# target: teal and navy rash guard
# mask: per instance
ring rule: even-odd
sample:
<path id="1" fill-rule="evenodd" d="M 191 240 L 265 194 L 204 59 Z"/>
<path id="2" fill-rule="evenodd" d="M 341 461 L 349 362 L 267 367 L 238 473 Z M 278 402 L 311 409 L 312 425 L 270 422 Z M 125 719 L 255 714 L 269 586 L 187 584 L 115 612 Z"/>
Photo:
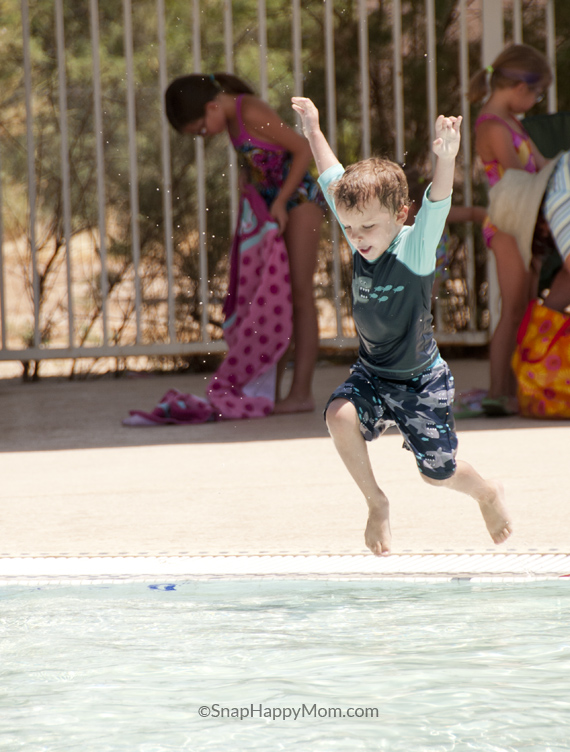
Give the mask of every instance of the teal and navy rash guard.
<path id="1" fill-rule="evenodd" d="M 432 327 L 431 298 L 436 259 L 436 249 L 443 232 L 451 203 L 451 197 L 437 202 L 429 201 L 429 186 L 413 225 L 403 227 L 386 251 L 377 260 L 367 262 L 350 243 L 353 261 L 353 315 L 360 343 L 359 357 L 363 364 L 376 374 L 386 379 L 405 380 L 415 377 L 435 362 L 439 354 Z M 334 202 L 328 191 L 329 186 L 343 175 L 344 168 L 339 164 L 331 167 L 321 174 L 319 181 L 326 199 L 337 217 Z"/>

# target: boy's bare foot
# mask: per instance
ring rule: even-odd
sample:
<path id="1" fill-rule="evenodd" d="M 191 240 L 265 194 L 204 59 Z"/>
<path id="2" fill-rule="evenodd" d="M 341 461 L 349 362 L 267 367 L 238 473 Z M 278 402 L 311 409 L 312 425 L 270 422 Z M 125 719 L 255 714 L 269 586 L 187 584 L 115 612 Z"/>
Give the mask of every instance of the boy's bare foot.
<path id="1" fill-rule="evenodd" d="M 512 526 L 510 520 L 510 516 L 504 504 L 504 490 L 502 484 L 490 480 L 490 484 L 494 487 L 494 492 L 492 496 L 486 500 L 478 502 L 487 528 L 495 544 L 500 544 L 506 541 L 512 532 Z"/>
<path id="2" fill-rule="evenodd" d="M 315 404 L 312 396 L 304 400 L 300 400 L 293 397 L 289 397 L 275 403 L 273 413 L 276 414 L 282 414 L 306 412 L 312 412 L 315 408 Z"/>
<path id="3" fill-rule="evenodd" d="M 389 504 L 387 500 L 384 502 L 370 507 L 369 515 L 364 535 L 366 546 L 377 556 L 385 556 L 389 555 L 391 546 L 391 532 L 389 518 Z"/>

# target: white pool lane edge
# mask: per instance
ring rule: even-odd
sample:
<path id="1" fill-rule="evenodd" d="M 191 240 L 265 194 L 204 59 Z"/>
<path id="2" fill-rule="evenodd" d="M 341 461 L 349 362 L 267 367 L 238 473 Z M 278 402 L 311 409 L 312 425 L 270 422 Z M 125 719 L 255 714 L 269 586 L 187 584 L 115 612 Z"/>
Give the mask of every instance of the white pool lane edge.
<path id="1" fill-rule="evenodd" d="M 277 577 L 330 578 L 368 578 L 443 581 L 465 578 L 473 580 L 518 581 L 522 579 L 557 579 L 567 577 L 570 583 L 570 554 L 559 553 L 473 554 L 397 554 L 384 557 L 369 555 L 230 555 L 176 556 L 104 556 L 0 557 L 0 585 L 21 584 L 84 584 L 104 582 L 159 582 L 199 578 Z"/>

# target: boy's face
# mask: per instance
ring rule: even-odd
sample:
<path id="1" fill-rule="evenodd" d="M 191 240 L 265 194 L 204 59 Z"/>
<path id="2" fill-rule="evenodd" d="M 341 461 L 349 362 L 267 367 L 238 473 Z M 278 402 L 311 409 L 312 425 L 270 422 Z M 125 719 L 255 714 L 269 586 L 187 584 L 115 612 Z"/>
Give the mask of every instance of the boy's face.
<path id="1" fill-rule="evenodd" d="M 341 204 L 337 205 L 336 210 L 339 218 L 351 243 L 367 261 L 375 261 L 385 252 L 404 225 L 408 214 L 408 207 L 403 206 L 396 214 L 391 210 L 381 205 L 378 198 L 374 198 L 359 208 L 347 208 Z"/>

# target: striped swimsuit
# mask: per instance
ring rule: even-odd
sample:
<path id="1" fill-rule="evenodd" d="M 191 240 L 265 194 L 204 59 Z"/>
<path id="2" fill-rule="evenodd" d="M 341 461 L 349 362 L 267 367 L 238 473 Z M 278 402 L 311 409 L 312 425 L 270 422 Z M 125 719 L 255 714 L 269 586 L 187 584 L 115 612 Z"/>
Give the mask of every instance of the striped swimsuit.
<path id="1" fill-rule="evenodd" d="M 570 152 L 566 151 L 558 161 L 547 186 L 543 203 L 543 213 L 548 223 L 552 235 L 561 258 L 565 261 L 570 254 Z"/>

